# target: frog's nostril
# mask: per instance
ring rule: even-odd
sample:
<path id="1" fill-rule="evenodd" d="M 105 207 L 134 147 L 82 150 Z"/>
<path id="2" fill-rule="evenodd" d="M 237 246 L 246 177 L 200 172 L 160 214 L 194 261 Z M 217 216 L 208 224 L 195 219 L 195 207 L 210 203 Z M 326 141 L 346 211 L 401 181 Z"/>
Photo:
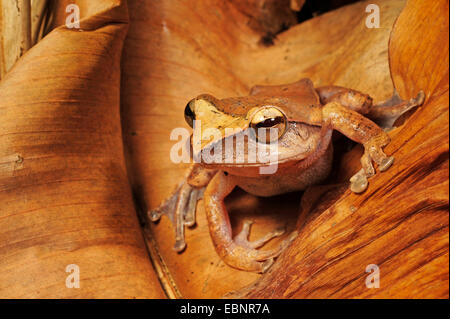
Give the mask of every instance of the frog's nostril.
<path id="1" fill-rule="evenodd" d="M 192 110 L 191 105 L 192 101 L 190 101 L 186 106 L 184 111 L 185 119 L 188 125 L 192 128 L 193 128 L 193 122 L 195 119 L 195 114 Z"/>

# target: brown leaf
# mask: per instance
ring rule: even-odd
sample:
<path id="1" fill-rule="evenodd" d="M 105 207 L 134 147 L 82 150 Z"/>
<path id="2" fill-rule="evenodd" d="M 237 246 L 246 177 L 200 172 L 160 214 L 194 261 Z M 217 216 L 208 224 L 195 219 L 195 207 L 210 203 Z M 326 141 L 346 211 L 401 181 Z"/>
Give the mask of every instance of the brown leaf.
<path id="1" fill-rule="evenodd" d="M 273 37 L 280 32 L 296 24 L 297 22 L 296 16 L 294 12 L 291 8 L 291 0 L 249 0 L 245 1 L 235 0 L 228 0 L 234 6 L 248 19 L 247 23 L 250 28 L 259 34 L 264 36 Z M 303 4 L 301 3 L 295 3 L 300 8 Z"/>
<path id="2" fill-rule="evenodd" d="M 439 0 L 441 1 L 409 1 L 402 14 L 396 22 L 395 31 L 392 35 L 389 48 L 390 54 L 390 63 L 393 80 L 398 91 L 402 97 L 409 98 L 416 95 L 419 90 L 423 90 L 427 96 L 434 95 L 436 90 L 441 88 L 446 84 L 441 81 L 448 82 L 449 48 L 449 21 L 448 17 L 449 5 L 448 1 Z"/>
<path id="3" fill-rule="evenodd" d="M 99 3 L 79 1 L 83 11 L 91 14 L 82 18 L 81 30 L 58 27 L 22 57 L 0 84 L 0 296 L 4 298 L 128 298 L 141 297 L 152 298 L 164 296 L 150 263 L 137 219 L 128 182 L 123 153 L 119 109 L 120 57 L 127 26 L 127 12 L 124 3 L 119 1 L 103 1 Z M 67 289 L 66 284 L 66 267 L 71 264 L 79 265 L 81 289 Z"/>

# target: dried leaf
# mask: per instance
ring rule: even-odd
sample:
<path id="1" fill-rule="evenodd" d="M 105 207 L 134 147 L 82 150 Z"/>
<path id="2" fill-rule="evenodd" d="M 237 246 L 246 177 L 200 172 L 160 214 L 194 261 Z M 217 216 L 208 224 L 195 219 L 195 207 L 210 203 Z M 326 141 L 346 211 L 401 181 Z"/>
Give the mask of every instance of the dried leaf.
<path id="1" fill-rule="evenodd" d="M 38 42 L 42 37 L 44 32 L 43 25 L 48 13 L 48 6 L 49 2 L 46 0 L 0 0 L 0 80 L 9 71 L 16 62 L 30 47 Z"/>
<path id="2" fill-rule="evenodd" d="M 64 26 L 57 28 L 23 56 L 0 84 L 0 296 L 4 298 L 133 298 L 137 297 L 160 298 L 164 296 L 150 263 L 132 201 L 123 154 L 119 109 L 120 59 L 123 42 L 127 28 L 127 10 L 122 1 L 105 1 L 90 8 L 91 2 L 80 2 L 84 12 L 90 12 L 81 21 L 82 32 Z M 73 264 L 79 266 L 81 289 L 68 289 L 65 284 L 68 277 L 67 266 Z"/>

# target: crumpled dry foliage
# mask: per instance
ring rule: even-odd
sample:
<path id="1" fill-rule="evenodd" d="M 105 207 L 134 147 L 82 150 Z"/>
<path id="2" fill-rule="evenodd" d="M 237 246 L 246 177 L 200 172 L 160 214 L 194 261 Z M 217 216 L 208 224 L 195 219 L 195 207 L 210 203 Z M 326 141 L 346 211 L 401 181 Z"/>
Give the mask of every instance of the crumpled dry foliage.
<path id="1" fill-rule="evenodd" d="M 118 0 L 77 1 L 83 18 L 80 31 L 58 27 L 21 58 L 0 84 L 0 297 L 164 297 L 155 269 L 169 297 L 220 297 L 232 291 L 231 296 L 265 298 L 344 297 L 448 297 L 448 1 L 415 1 L 393 0 L 380 3 L 381 29 L 365 28 L 367 1 L 344 7 L 293 27 L 277 36 L 273 46 L 261 46 L 261 36 L 267 32 L 267 25 L 258 24 L 258 11 L 252 16 L 234 1 L 129 1 L 127 10 L 124 2 Z M 197 228 L 186 231 L 188 247 L 182 255 L 172 251 L 174 236 L 171 223 L 165 217 L 156 225 L 149 225 L 147 242 L 154 266 L 148 257 L 136 211 L 155 207 L 171 193 L 186 171 L 187 166 L 170 163 L 169 152 L 174 142 L 169 139 L 172 128 L 184 127 L 183 110 L 187 100 L 201 93 L 210 93 L 220 97 L 244 95 L 253 84 L 277 84 L 295 81 L 308 76 L 318 85 L 331 84 L 347 86 L 369 93 L 378 101 L 388 98 L 396 87 L 403 98 L 410 98 L 423 88 L 428 101 L 390 133 L 393 140 L 386 151 L 397 159 L 391 170 L 370 178 L 369 189 L 361 195 L 351 194 L 345 184 L 318 198 L 314 189 L 305 193 L 301 213 L 305 221 L 298 238 L 265 275 L 242 272 L 225 266 L 215 252 L 210 240 L 203 209 L 199 204 Z M 295 226 L 301 194 L 290 194 L 264 200 L 236 190 L 227 201 L 234 231 L 239 230 L 244 219 L 255 219 L 252 238 L 285 223 Z M 357 146 L 341 158 L 334 182 L 344 182 L 359 169 L 361 147 Z M 381 288 L 368 290 L 364 285 L 367 264 L 379 264 L 381 272 Z M 67 264 L 80 265 L 82 289 L 66 289 Z M 63 0 L 55 8 L 55 27 L 65 22 L 65 5 L 73 1 Z M 133 205 L 132 190 L 138 205 Z"/>

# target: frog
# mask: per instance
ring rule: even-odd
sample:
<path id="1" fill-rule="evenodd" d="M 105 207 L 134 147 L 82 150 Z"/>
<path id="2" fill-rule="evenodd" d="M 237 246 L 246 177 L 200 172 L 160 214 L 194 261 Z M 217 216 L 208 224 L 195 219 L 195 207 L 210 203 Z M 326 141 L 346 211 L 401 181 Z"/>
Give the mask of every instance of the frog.
<path id="1" fill-rule="evenodd" d="M 146 212 L 150 221 L 157 222 L 163 214 L 169 216 L 175 228 L 175 251 L 182 253 L 186 247 L 184 227 L 193 227 L 196 222 L 196 203 L 202 198 L 212 242 L 217 253 L 226 264 L 237 269 L 250 272 L 264 273 L 272 266 L 275 260 L 299 234 L 299 229 L 293 231 L 273 249 L 260 249 L 269 241 L 284 234 L 286 229 L 275 229 L 256 241 L 249 241 L 252 220 L 245 220 L 240 232 L 233 237 L 230 221 L 224 199 L 237 187 L 255 196 L 268 197 L 291 192 L 302 191 L 325 180 L 331 171 L 333 158 L 332 134 L 335 130 L 357 143 L 362 144 L 364 151 L 360 160 L 361 168 L 350 179 L 350 191 L 359 195 L 368 188 L 368 180 L 377 173 L 374 164 L 380 173 L 389 169 L 394 164 L 394 157 L 386 155 L 383 150 L 391 141 L 387 130 L 400 115 L 422 104 L 425 97 L 422 91 L 409 100 L 403 100 L 394 92 L 393 98 L 375 105 L 371 96 L 356 90 L 334 85 L 315 87 L 311 79 L 303 78 L 293 83 L 278 85 L 257 85 L 251 88 L 250 93 L 246 96 L 219 99 L 209 94 L 201 94 L 188 102 L 184 111 L 185 119 L 193 132 L 187 144 L 193 158 L 201 158 L 191 166 L 186 178 L 169 198 L 157 208 Z M 240 136 L 245 146 L 264 146 L 272 149 L 276 156 L 261 159 L 249 156 L 247 150 L 239 159 L 235 153 L 230 161 L 220 154 L 212 161 L 202 161 L 202 155 L 214 153 L 216 147 Z M 203 133 L 210 128 L 221 133 L 206 137 Z"/>

